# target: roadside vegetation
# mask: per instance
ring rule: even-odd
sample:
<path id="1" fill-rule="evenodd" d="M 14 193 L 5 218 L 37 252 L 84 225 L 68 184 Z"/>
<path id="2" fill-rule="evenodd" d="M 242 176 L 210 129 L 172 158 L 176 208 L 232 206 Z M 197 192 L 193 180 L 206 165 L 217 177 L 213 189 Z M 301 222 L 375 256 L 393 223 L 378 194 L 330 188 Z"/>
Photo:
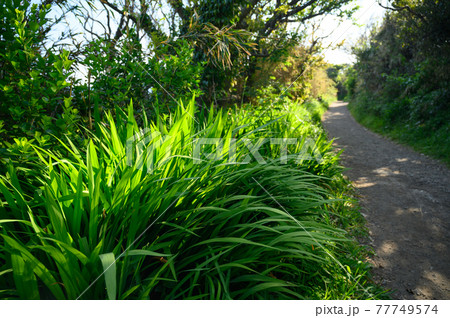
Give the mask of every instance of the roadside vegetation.
<path id="1" fill-rule="evenodd" d="M 450 166 L 450 52 L 448 16 L 450 15 L 450 3 L 446 1 L 393 1 L 392 10 L 388 12 L 382 24 L 371 29 L 360 41 L 354 50 L 358 61 L 350 71 L 356 74 L 355 92 L 349 92 L 351 100 L 348 108 L 358 121 L 369 128 L 408 145 L 421 152 L 441 160 Z"/>
<path id="2" fill-rule="evenodd" d="M 86 150 L 74 146 L 68 139 L 60 141 L 60 151 L 33 146 L 28 153 L 35 159 L 22 164 L 7 163 L 7 172 L 0 182 L 3 197 L 2 208 L 2 298 L 43 299 L 57 298 L 112 299 L 342 299 L 378 298 L 381 291 L 371 284 L 368 275 L 369 265 L 362 260 L 368 251 L 359 246 L 352 235 L 363 235 L 362 219 L 350 194 L 349 183 L 343 179 L 337 158 L 317 121 L 311 120 L 318 104 L 310 104 L 310 112 L 300 104 L 285 101 L 272 108 L 243 108 L 198 114 L 196 123 L 193 116 L 197 113 L 192 101 L 184 109 L 180 107 L 168 121 L 160 118 L 143 126 L 162 134 L 146 145 L 145 158 L 137 157 L 131 166 L 127 165 L 126 140 L 140 132 L 130 104 L 125 120 L 116 121 L 108 115 L 107 126 L 98 127 L 100 132 L 91 138 Z M 230 164 L 229 144 L 225 144 L 215 160 L 204 160 L 196 164 L 190 156 L 194 146 L 193 139 L 201 137 L 220 138 L 238 136 L 255 141 L 262 137 L 310 138 L 316 142 L 307 148 L 301 143 L 292 145 L 284 165 L 277 146 L 263 145 L 259 152 L 267 163 Z M 236 162 L 242 162 L 249 154 L 239 138 L 236 148 Z M 314 157 L 318 149 L 322 157 L 319 164 Z M 148 172 L 150 154 L 152 170 Z M 299 161 L 299 152 L 306 158 Z M 165 133 L 172 138 L 163 140 Z M 99 282 L 88 288 L 99 277 Z"/>
<path id="3" fill-rule="evenodd" d="M 194 2 L 188 7 L 177 1 L 167 1 L 173 17 L 169 36 L 163 34 L 164 26 L 156 24 L 151 14 L 156 7 L 137 6 L 127 1 L 123 8 L 110 1 L 86 1 L 90 6 L 71 5 L 71 1 L 46 1 L 40 4 L 12 0 L 2 2 L 0 65 L 0 299 L 377 299 L 386 297 L 385 292 L 372 282 L 366 258 L 371 251 L 356 240 L 367 235 L 350 183 L 343 177 L 338 154 L 334 151 L 321 126 L 320 119 L 328 104 L 336 95 L 336 90 L 319 55 L 320 47 L 302 45 L 305 34 L 287 31 L 285 17 L 304 23 L 318 14 L 352 15 L 340 7 L 351 1 L 319 1 L 315 6 L 302 10 L 296 1 L 285 3 L 283 8 L 225 1 L 216 7 L 216 2 Z M 49 31 L 71 14 L 82 20 L 88 37 L 82 42 L 70 31 L 59 43 Z M 107 25 L 102 34 L 95 34 L 89 23 L 98 23 L 93 16 L 97 6 L 102 7 Z M 59 12 L 60 20 L 48 18 L 51 12 Z M 149 49 L 144 48 L 144 37 L 150 44 Z"/>

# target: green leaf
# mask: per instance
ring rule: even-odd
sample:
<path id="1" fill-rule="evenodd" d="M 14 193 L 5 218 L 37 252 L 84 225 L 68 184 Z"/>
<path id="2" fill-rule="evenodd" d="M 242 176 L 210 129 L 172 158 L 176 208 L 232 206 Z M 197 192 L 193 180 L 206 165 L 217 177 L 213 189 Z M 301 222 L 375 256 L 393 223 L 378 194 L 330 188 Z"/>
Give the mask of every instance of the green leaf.
<path id="1" fill-rule="evenodd" d="M 60 287 L 58 283 L 48 269 L 36 258 L 24 247 L 12 238 L 4 234 L 0 234 L 4 239 L 7 244 L 11 247 L 11 253 L 17 253 L 14 255 L 22 257 L 23 261 L 18 260 L 17 266 L 18 266 L 19 275 L 18 279 L 23 283 L 24 280 L 27 281 L 30 279 L 28 270 L 32 270 L 43 282 L 52 293 L 56 299 L 65 299 L 65 296 Z M 31 292 L 32 297 L 36 297 L 35 292 Z M 13 265 L 13 271 L 17 271 L 16 270 Z M 26 268 L 22 268 L 22 266 L 28 266 Z M 25 292 L 27 296 L 30 293 Z M 24 265 L 20 262 L 26 263 Z"/>
<path id="2" fill-rule="evenodd" d="M 104 275 L 107 292 L 109 300 L 115 300 L 117 292 L 116 291 L 117 286 L 116 277 L 116 262 L 115 257 L 113 253 L 106 253 L 108 254 L 103 254 L 99 255 L 99 256 L 101 260 L 104 272 Z"/>
<path id="3" fill-rule="evenodd" d="M 39 28 L 39 23 L 37 23 L 34 21 L 29 21 L 29 25 L 32 31 L 33 30 L 35 33 Z"/>
<path id="4" fill-rule="evenodd" d="M 19 251 L 13 250 L 11 254 L 11 262 L 13 269 L 13 275 L 16 287 L 18 292 L 21 299 L 40 299 L 37 281 L 31 266 L 27 264 Z"/>

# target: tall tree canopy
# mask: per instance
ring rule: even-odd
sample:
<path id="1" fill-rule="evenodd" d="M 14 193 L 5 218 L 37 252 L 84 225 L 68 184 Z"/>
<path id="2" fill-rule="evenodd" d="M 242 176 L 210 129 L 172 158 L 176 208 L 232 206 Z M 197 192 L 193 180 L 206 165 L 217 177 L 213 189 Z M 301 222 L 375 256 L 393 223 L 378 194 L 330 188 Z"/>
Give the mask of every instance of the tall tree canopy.
<path id="1" fill-rule="evenodd" d="M 334 1 L 322 0 L 221 0 L 217 1 L 195 0 L 188 1 L 176 0 L 160 0 L 146 1 L 125 0 L 121 1 L 105 0 L 89 1 L 84 6 L 76 5 L 80 10 L 78 15 L 83 22 L 85 30 L 94 37 L 100 37 L 116 44 L 121 38 L 130 35 L 129 29 L 134 28 L 137 39 L 146 38 L 155 52 L 162 46 L 169 45 L 184 38 L 194 50 L 194 61 L 205 62 L 201 85 L 209 99 L 218 90 L 230 91 L 233 79 L 241 81 L 248 77 L 250 87 L 253 82 L 253 77 L 257 69 L 258 61 L 266 59 L 279 60 L 287 56 L 290 49 L 305 40 L 306 24 L 319 16 L 332 15 L 340 17 L 349 17 L 357 8 L 345 6 L 355 0 L 338 0 Z M 50 2 L 61 5 L 70 6 L 70 1 L 59 1 L 55 0 Z M 103 18 L 99 18 L 95 13 L 101 8 L 103 11 Z"/>

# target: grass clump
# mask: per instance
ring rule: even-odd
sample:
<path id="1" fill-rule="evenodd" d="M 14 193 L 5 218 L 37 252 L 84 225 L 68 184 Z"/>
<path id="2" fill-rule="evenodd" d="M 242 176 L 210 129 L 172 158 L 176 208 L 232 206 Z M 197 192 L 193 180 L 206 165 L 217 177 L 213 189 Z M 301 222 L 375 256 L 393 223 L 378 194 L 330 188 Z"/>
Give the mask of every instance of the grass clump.
<path id="1" fill-rule="evenodd" d="M 143 118 L 143 129 L 137 126 L 131 104 L 127 113 L 99 124 L 86 147 L 77 147 L 69 139 L 60 141 L 63 150 L 44 149 L 33 144 L 36 160 L 26 165 L 10 161 L 6 165 L 7 172 L 0 176 L 0 297 L 7 299 L 304 299 L 361 299 L 382 297 L 381 291 L 369 281 L 368 265 L 362 261 L 365 253 L 349 234 L 355 228 L 362 229 L 358 215 L 348 195 L 348 185 L 342 177 L 338 159 L 313 116 L 304 116 L 305 107 L 291 102 L 264 109 L 244 108 L 206 112 L 197 110 L 192 101 L 169 116 L 159 116 L 154 122 Z M 254 144 L 261 138 L 311 138 L 312 143 L 300 142 L 288 146 L 286 158 L 280 157 L 281 146 L 265 143 L 258 150 L 265 163 L 244 160 L 250 155 L 246 142 Z M 216 153 L 215 158 L 192 159 L 198 138 L 224 138 L 224 144 L 204 144 L 203 152 Z M 235 154 L 230 162 L 233 137 L 236 141 Z M 298 161 L 298 153 L 311 155 Z M 312 159 L 318 151 L 321 157 L 319 161 Z"/>

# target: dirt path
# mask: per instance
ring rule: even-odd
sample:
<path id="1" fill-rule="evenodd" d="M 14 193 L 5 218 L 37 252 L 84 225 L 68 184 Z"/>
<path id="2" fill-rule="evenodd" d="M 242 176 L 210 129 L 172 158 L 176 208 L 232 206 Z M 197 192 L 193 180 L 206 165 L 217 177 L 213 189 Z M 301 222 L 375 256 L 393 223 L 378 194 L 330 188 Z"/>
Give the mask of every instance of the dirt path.
<path id="1" fill-rule="evenodd" d="M 361 196 L 362 213 L 367 220 L 370 231 L 370 243 L 376 253 L 371 261 L 374 266 L 373 274 L 377 282 L 394 291 L 392 297 L 396 299 L 450 299 L 450 171 L 443 165 L 406 147 L 399 145 L 364 128 L 355 121 L 347 109 L 347 103 L 337 102 L 332 104 L 329 110 L 323 117 L 323 123 L 331 138 L 336 138 L 335 145 L 345 151 L 342 155 L 342 165 L 349 169 L 345 173 L 354 184 Z"/>

